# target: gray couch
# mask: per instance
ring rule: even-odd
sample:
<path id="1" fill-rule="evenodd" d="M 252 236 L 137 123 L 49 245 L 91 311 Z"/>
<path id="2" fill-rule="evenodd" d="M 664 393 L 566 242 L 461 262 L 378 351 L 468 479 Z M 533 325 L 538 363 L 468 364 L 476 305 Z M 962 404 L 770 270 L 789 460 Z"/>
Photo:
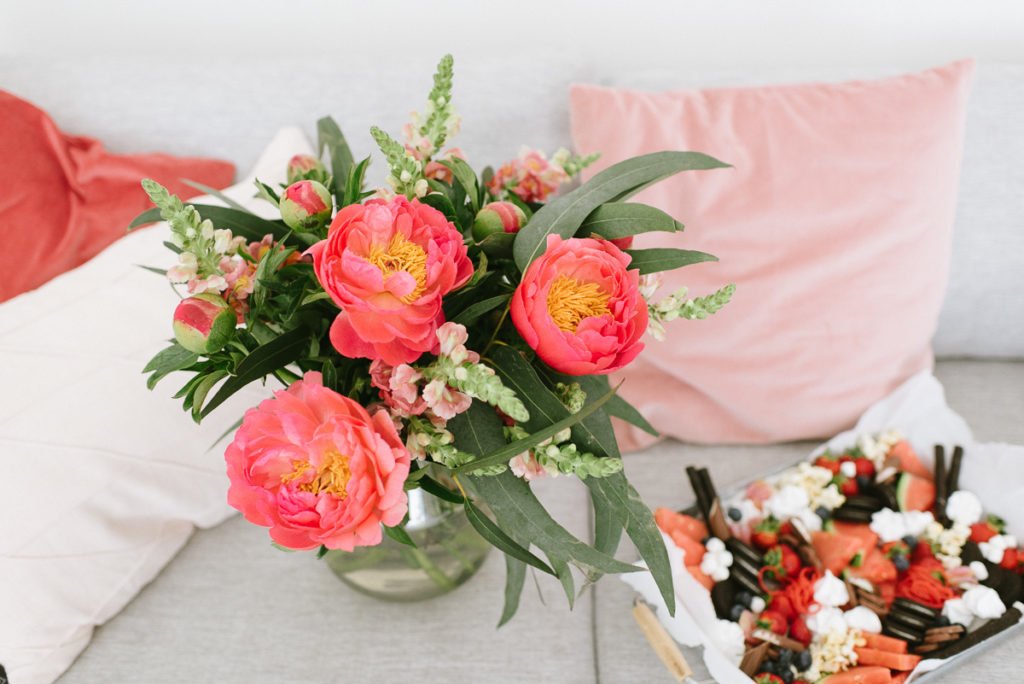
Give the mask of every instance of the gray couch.
<path id="1" fill-rule="evenodd" d="M 557 586 L 541 581 L 542 597 L 528 586 L 518 617 L 496 633 L 505 570 L 499 554 L 493 553 L 478 576 L 456 593 L 425 603 L 402 605 L 376 602 L 348 590 L 313 556 L 279 553 L 269 546 L 265 531 L 235 518 L 216 528 L 198 532 L 178 557 L 118 617 L 97 630 L 93 642 L 60 681 L 66 684 L 121 682 L 374 682 L 378 681 L 599 682 L 611 683 L 671 681 L 631 621 L 631 590 L 615 578 L 606 578 L 569 613 Z M 365 131 L 372 122 L 397 130 L 407 110 L 420 105 L 431 66 L 365 58 L 348 62 L 343 72 L 329 64 L 293 63 L 129 63 L 91 59 L 69 61 L 0 59 L 0 87 L 32 100 L 50 112 L 64 129 L 101 138 L 115 151 L 160 150 L 227 157 L 246 169 L 279 126 L 311 123 L 321 113 L 332 113 L 343 124 L 358 155 L 371 151 Z M 979 439 L 1024 443 L 1024 299 L 1020 295 L 1024 255 L 1024 165 L 1024 67 L 981 66 L 969 122 L 950 294 L 936 340 L 938 378 L 944 383 L 950 404 L 966 418 Z M 542 55 L 533 55 L 537 62 L 510 69 L 499 60 L 458 64 L 457 96 L 466 122 L 459 143 L 478 161 L 496 162 L 515 153 L 521 141 L 551 149 L 569 142 L 565 95 L 571 80 L 667 88 L 723 81 L 723 77 L 668 77 L 661 74 L 605 74 L 602 64 L 571 65 L 553 74 Z M 693 501 L 682 470 L 689 463 L 708 465 L 721 487 L 806 456 L 812 443 L 751 447 L 709 447 L 665 443 L 627 458 L 626 471 L 651 506 L 685 507 Z M 1024 664 L 1024 634 L 1002 647 L 991 649 L 935 679 L 941 682 L 1021 681 Z M 588 534 L 588 502 L 584 488 L 561 480 L 541 483 L 541 495 L 559 518 L 580 535 Z M 794 76 L 765 74 L 752 80 L 789 80 Z M 500 93 L 490 76 L 503 73 Z M 634 552 L 624 544 L 619 555 L 632 559 Z M 507 108 L 509 91 L 521 108 Z M 286 98 L 280 84 L 289 76 Z M 369 87 L 372 78 L 387 88 Z"/>

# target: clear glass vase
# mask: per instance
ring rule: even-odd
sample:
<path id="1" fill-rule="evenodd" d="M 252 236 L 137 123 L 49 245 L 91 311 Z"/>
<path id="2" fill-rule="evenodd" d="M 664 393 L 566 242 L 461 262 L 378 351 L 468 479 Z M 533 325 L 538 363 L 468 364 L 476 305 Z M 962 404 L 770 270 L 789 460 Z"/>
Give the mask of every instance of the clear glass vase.
<path id="1" fill-rule="evenodd" d="M 409 491 L 409 521 L 405 529 L 416 544 L 414 548 L 396 541 L 385 535 L 381 544 L 374 547 L 361 547 L 351 552 L 331 550 L 323 557 L 331 569 L 343 582 L 362 593 L 388 601 L 415 601 L 429 599 L 453 590 L 464 583 L 480 569 L 491 547 L 471 526 L 462 507 L 440 499 L 419 489 Z"/>

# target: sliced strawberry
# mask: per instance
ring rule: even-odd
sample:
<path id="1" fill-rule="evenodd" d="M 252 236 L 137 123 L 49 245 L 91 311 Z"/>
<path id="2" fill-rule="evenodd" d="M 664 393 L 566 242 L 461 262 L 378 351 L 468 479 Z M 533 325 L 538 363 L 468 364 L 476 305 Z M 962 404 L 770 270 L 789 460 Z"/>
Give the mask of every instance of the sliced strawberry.
<path id="1" fill-rule="evenodd" d="M 1018 558 L 1019 554 L 1017 548 L 1007 548 L 1004 552 L 1000 565 L 1003 568 L 1011 570 L 1016 570 L 1018 565 Z"/>
<path id="2" fill-rule="evenodd" d="M 996 516 L 990 515 L 984 520 L 976 523 L 971 526 L 971 535 L 970 539 L 976 543 L 988 542 L 992 537 L 1002 533 L 1005 528 L 1005 522 Z"/>
<path id="3" fill-rule="evenodd" d="M 875 467 L 872 461 L 866 458 L 859 458 L 855 460 L 856 469 L 856 475 L 859 476 L 874 477 L 875 473 Z"/>
<path id="4" fill-rule="evenodd" d="M 840 478 L 838 482 L 840 492 L 847 497 L 856 496 L 859 492 L 859 487 L 855 478 Z"/>
<path id="5" fill-rule="evenodd" d="M 809 629 L 803 616 L 798 616 L 793 621 L 790 628 L 790 637 L 806 645 L 811 643 L 813 636 Z"/>
<path id="6" fill-rule="evenodd" d="M 770 516 L 757 524 L 754 528 L 751 535 L 751 542 L 755 547 L 763 552 L 777 545 L 778 544 L 779 524 L 778 520 Z"/>
<path id="7" fill-rule="evenodd" d="M 756 623 L 758 627 L 763 628 L 780 635 L 786 635 L 789 628 L 788 621 L 778 612 L 771 610 L 765 610 L 760 615 Z"/>

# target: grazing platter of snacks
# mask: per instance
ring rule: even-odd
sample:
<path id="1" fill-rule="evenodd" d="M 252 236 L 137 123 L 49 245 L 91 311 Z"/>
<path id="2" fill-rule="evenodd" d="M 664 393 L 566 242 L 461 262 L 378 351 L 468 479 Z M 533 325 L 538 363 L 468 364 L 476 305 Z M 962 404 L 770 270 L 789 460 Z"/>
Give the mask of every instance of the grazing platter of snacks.
<path id="1" fill-rule="evenodd" d="M 734 666 L 729 681 L 752 681 L 761 684 L 880 684 L 911 682 L 1020 625 L 1024 609 L 1024 551 L 989 499 L 961 486 L 961 473 L 972 458 L 973 445 L 932 444 L 925 456 L 921 438 L 911 443 L 898 428 L 845 433 L 800 463 L 752 481 L 720 497 L 706 468 L 686 468 L 697 504 L 686 510 L 657 509 L 656 518 L 676 567 L 685 575 L 676 593 L 722 661 Z"/>

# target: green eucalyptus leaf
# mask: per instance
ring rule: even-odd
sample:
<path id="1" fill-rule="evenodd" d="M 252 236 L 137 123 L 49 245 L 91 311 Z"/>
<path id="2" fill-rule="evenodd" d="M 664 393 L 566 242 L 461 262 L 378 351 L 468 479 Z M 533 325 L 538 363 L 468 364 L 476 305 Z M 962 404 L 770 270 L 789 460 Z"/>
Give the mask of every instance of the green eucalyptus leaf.
<path id="1" fill-rule="evenodd" d="M 419 487 L 428 493 L 438 498 L 457 504 L 462 504 L 465 500 L 463 496 L 449 489 L 428 475 L 424 475 L 419 478 Z"/>
<path id="2" fill-rule="evenodd" d="M 142 373 L 156 372 L 165 374 L 190 367 L 198 361 L 199 356 L 175 342 L 154 356 L 143 369 Z"/>
<path id="3" fill-rule="evenodd" d="M 198 423 L 201 419 L 200 412 L 207 395 L 216 384 L 218 382 L 227 376 L 227 372 L 223 370 L 215 370 L 205 375 L 200 383 L 197 384 L 191 396 L 191 414 L 194 421 Z"/>
<path id="4" fill-rule="evenodd" d="M 507 258 L 512 254 L 515 241 L 516 235 L 512 233 L 499 232 L 487 236 L 481 241 L 478 244 L 482 251 L 492 257 L 499 258 Z"/>
<path id="5" fill-rule="evenodd" d="M 407 546 L 415 548 L 418 547 L 405 528 L 400 525 L 392 527 L 382 526 L 384 534 L 396 541 Z"/>
<path id="6" fill-rule="evenodd" d="M 720 168 L 728 165 L 704 154 L 693 152 L 665 151 L 640 156 L 618 163 L 599 173 L 578 188 L 550 202 L 537 211 L 526 226 L 517 235 L 514 250 L 515 261 L 521 271 L 525 271 L 531 262 L 545 251 L 548 236 L 554 234 L 567 238 L 575 234 L 586 218 L 602 204 L 625 199 L 653 183 L 682 171 Z"/>
<path id="7" fill-rule="evenodd" d="M 200 191 L 210 196 L 218 199 L 225 203 L 227 206 L 246 213 L 252 214 L 253 212 L 246 207 L 229 197 L 220 191 L 204 184 L 186 179 L 182 179 L 183 183 Z"/>
<path id="8" fill-rule="evenodd" d="M 322 156 L 325 150 L 327 151 L 331 162 L 332 182 L 331 190 L 340 205 L 345 199 L 345 187 L 355 162 L 350 148 L 339 126 L 330 116 L 321 118 L 317 122 L 318 146 L 318 154 Z"/>
<path id="9" fill-rule="evenodd" d="M 499 628 L 512 619 L 518 609 L 525 580 L 526 570 L 526 563 L 506 554 L 505 558 L 506 568 L 506 579 L 503 610 L 498 623 Z M 510 535 L 518 542 L 525 544 L 527 540 L 517 539 L 513 531 Z"/>
<path id="10" fill-rule="evenodd" d="M 474 215 L 478 212 L 480 208 L 478 186 L 476 174 L 466 161 L 457 157 L 452 157 L 448 159 L 440 162 L 452 171 L 455 181 L 462 189 L 465 194 L 470 200 L 472 211 Z"/>
<path id="11" fill-rule="evenodd" d="M 479 301 L 468 307 L 451 319 L 452 321 L 469 327 L 485 314 L 506 304 L 511 298 L 512 294 L 502 294 Z"/>
<path id="12" fill-rule="evenodd" d="M 597 478 L 587 478 L 584 482 L 591 492 L 595 508 L 603 508 L 624 528 L 651 572 L 671 615 L 674 615 L 675 599 L 671 567 L 666 549 L 652 513 L 622 472 L 607 477 Z"/>
<path id="13" fill-rule="evenodd" d="M 437 192 L 433 192 L 424 196 L 420 201 L 424 204 L 430 206 L 444 214 L 447 219 L 458 227 L 459 225 L 457 213 L 451 201 L 447 195 Z"/>
<path id="14" fill-rule="evenodd" d="M 457 415 L 448 421 L 447 428 L 454 435 L 456 446 L 462 451 L 479 456 L 497 451 L 506 446 L 502 422 L 493 408 L 482 401 L 474 400 L 466 411 Z"/>
<path id="15" fill-rule="evenodd" d="M 700 251 L 669 248 L 653 248 L 649 249 L 624 250 L 632 258 L 628 268 L 638 270 L 641 275 L 675 269 L 688 265 L 705 262 L 713 262 L 718 261 L 717 257 Z"/>
<path id="16" fill-rule="evenodd" d="M 555 575 L 554 570 L 526 548 L 514 540 L 499 527 L 470 501 L 466 500 L 464 506 L 468 519 L 471 524 L 484 539 L 507 555 L 517 559 L 551 575 Z"/>
<path id="17" fill-rule="evenodd" d="M 657 430 L 645 419 L 641 413 L 620 395 L 617 395 L 607 403 L 604 410 L 607 414 L 625 421 L 656 437 L 660 436 Z M 610 386 L 607 376 L 563 376 L 558 376 L 562 382 L 578 382 L 588 395 L 606 392 Z"/>
<path id="18" fill-rule="evenodd" d="M 339 208 L 360 202 L 365 195 L 363 189 L 366 171 L 372 158 L 367 157 L 353 167 L 346 181 L 343 196 L 339 201 Z"/>
<path id="19" fill-rule="evenodd" d="M 643 204 L 614 202 L 603 204 L 588 215 L 580 227 L 578 235 L 596 234 L 609 239 L 620 239 L 651 231 L 676 232 L 682 231 L 684 226 L 666 213 L 653 207 Z"/>
<path id="20" fill-rule="evenodd" d="M 148 266 L 142 265 L 137 265 L 137 267 L 150 272 L 166 277 L 167 271 L 166 269 L 162 269 L 155 267 Z"/>
<path id="21" fill-rule="evenodd" d="M 128 232 L 141 226 L 151 224 L 163 220 L 161 216 L 161 209 L 154 207 L 143 212 L 136 216 L 131 222 L 128 227 Z"/>
<path id="22" fill-rule="evenodd" d="M 235 375 L 227 380 L 201 412 L 201 417 L 206 417 L 212 411 L 234 394 L 250 383 L 266 376 L 298 359 L 308 344 L 309 331 L 303 327 L 299 327 L 285 333 L 258 347 L 239 363 Z"/>

